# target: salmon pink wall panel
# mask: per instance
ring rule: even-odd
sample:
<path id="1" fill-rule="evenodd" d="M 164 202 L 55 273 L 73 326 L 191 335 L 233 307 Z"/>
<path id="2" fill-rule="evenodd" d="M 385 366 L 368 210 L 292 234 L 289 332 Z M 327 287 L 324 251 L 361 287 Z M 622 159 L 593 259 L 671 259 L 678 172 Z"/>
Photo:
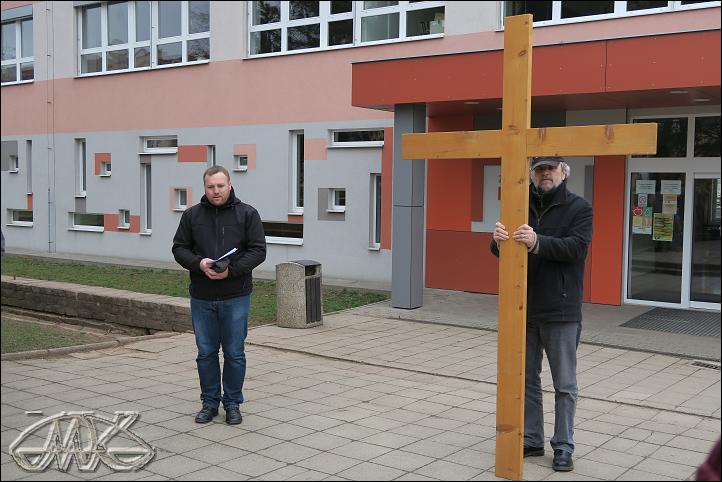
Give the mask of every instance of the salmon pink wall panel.
<path id="1" fill-rule="evenodd" d="M 111 163 L 111 153 L 106 153 L 96 152 L 95 155 L 95 175 L 97 176 L 101 174 L 101 163 Z"/>
<path id="2" fill-rule="evenodd" d="M 208 163 L 208 145 L 184 145 L 182 146 L 178 146 L 177 159 L 179 163 L 188 162 L 197 162 Z"/>
<path id="3" fill-rule="evenodd" d="M 391 249 L 392 231 L 392 222 L 393 202 L 392 198 L 393 160 L 393 145 L 394 141 L 393 128 L 384 128 L 384 145 L 382 149 L 381 186 L 381 249 Z"/>

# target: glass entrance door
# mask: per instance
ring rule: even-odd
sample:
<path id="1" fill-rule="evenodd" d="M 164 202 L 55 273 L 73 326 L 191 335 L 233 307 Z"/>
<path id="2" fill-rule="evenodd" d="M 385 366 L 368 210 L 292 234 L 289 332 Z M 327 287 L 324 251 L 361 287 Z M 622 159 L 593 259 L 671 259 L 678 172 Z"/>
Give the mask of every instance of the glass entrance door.
<path id="1" fill-rule="evenodd" d="M 720 304 L 721 296 L 720 268 L 721 264 L 720 209 L 720 200 L 721 188 L 720 175 L 698 175 L 694 178 L 694 188 L 691 269 L 690 288 L 690 302 L 692 306 L 704 307 L 710 303 Z"/>
<path id="2" fill-rule="evenodd" d="M 682 282 L 684 263 L 685 188 L 686 174 L 678 172 L 631 172 L 630 198 L 627 288 L 627 299 L 677 304 L 683 304 Z"/>

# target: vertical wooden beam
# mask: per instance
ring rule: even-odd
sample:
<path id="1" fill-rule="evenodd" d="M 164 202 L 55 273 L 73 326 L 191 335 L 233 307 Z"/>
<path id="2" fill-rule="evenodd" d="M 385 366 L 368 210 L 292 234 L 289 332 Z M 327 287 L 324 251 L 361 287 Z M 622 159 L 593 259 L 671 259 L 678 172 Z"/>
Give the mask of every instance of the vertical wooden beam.
<path id="1" fill-rule="evenodd" d="M 500 244 L 499 306 L 497 372 L 496 462 L 495 471 L 497 476 L 514 480 L 522 480 L 523 470 L 524 398 L 526 317 L 527 249 L 523 244 L 511 241 Z M 505 19 L 503 89 L 501 188 L 501 222 L 510 233 L 528 222 L 528 206 L 529 166 L 527 150 L 527 131 L 530 127 L 531 107 L 531 49 L 532 15 L 521 15 Z"/>

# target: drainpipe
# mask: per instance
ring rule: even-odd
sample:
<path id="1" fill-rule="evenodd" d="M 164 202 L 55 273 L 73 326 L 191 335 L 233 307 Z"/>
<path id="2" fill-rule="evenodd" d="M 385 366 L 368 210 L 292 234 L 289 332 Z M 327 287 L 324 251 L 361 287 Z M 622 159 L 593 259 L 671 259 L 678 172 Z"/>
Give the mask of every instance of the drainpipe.
<path id="1" fill-rule="evenodd" d="M 52 1 L 45 1 L 46 52 L 46 140 L 47 151 L 48 201 L 47 211 L 48 215 L 48 253 L 56 253 L 56 227 L 55 196 L 56 192 L 55 185 L 55 138 L 54 115 L 54 31 Z"/>

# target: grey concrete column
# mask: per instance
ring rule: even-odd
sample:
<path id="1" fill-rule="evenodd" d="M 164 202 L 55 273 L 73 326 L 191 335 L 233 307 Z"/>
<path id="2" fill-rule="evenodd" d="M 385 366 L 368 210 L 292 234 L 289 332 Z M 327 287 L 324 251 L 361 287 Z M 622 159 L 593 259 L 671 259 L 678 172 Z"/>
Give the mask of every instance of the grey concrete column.
<path id="1" fill-rule="evenodd" d="M 411 309 L 420 307 L 423 303 L 424 217 L 425 185 L 425 160 L 405 160 L 401 158 L 401 135 L 406 133 L 426 132 L 426 108 L 424 104 L 404 104 L 395 106 L 394 127 L 393 181 L 392 272 L 392 294 L 391 303 L 393 307 Z"/>

